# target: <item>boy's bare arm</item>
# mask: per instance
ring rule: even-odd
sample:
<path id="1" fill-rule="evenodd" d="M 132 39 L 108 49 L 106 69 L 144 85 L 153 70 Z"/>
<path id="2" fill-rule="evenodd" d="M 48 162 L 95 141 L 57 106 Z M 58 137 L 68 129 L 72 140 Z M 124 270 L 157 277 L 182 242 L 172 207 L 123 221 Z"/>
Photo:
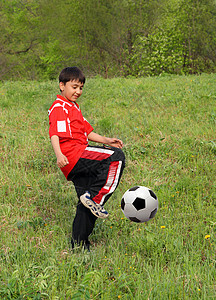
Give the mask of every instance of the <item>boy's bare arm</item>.
<path id="1" fill-rule="evenodd" d="M 51 138 L 51 143 L 53 147 L 57 160 L 57 164 L 59 168 L 61 168 L 65 166 L 69 163 L 67 158 L 61 151 L 59 141 L 59 137 L 57 135 L 53 135 Z"/>
<path id="2" fill-rule="evenodd" d="M 123 143 L 120 139 L 114 138 L 110 138 L 102 136 L 92 131 L 88 136 L 88 139 L 91 141 L 95 142 L 109 145 L 114 147 L 121 148 L 123 147 Z"/>

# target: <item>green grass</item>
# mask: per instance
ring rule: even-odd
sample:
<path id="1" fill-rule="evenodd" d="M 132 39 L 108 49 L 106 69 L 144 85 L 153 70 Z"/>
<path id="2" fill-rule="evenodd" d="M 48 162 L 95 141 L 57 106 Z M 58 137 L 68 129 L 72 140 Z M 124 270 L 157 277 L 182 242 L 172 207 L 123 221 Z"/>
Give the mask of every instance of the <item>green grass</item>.
<path id="1" fill-rule="evenodd" d="M 58 82 L 5 82 L 0 85 L 1 116 L 0 135 L 1 159 L 0 178 L 1 182 L 0 201 L 0 258 L 0 299 L 195 299 L 216 299 L 216 244 L 215 240 L 216 210 L 215 204 L 216 194 L 215 166 L 216 144 L 216 75 L 204 75 L 198 76 L 168 76 L 153 78 L 125 79 L 119 78 L 107 80 L 100 78 L 88 79 L 79 102 L 83 113 L 99 134 L 119 137 L 124 141 L 127 164 L 120 185 L 106 206 L 111 216 L 106 221 L 98 220 L 91 238 L 91 254 L 84 253 L 79 248 L 74 252 L 70 251 L 71 228 L 77 201 L 75 190 L 71 183 L 67 182 L 57 167 L 55 158 L 48 136 L 48 118 L 47 111 L 58 92 Z M 124 217 L 120 207 L 121 197 L 126 190 L 135 185 L 149 186 L 158 195 L 160 208 L 154 219 L 145 224 L 132 223 Z"/>

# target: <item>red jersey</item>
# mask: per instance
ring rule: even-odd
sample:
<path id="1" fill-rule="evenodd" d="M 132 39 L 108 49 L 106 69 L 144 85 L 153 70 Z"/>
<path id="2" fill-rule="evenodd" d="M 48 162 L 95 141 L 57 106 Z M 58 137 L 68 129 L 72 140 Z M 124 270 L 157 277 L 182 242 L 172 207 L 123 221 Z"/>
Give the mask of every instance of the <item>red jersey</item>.
<path id="1" fill-rule="evenodd" d="M 62 168 L 61 169 L 66 178 L 69 174 L 73 168 L 88 145 L 88 139 L 87 137 L 92 130 L 93 132 L 93 128 L 83 116 L 79 107 L 78 103 L 68 101 L 63 97 L 57 94 L 57 99 L 53 103 L 48 112 L 49 116 L 49 131 L 50 139 L 53 135 L 57 135 L 59 137 L 60 147 L 63 154 L 68 158 L 69 164 Z"/>

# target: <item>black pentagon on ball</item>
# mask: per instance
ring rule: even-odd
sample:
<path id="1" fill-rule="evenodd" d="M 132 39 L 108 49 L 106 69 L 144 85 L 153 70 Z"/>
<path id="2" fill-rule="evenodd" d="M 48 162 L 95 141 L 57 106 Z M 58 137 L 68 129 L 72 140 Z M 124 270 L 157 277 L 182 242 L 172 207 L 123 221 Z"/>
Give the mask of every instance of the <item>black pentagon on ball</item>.
<path id="1" fill-rule="evenodd" d="M 150 217 L 150 219 L 154 217 L 157 212 L 157 208 L 155 209 L 151 212 L 149 219 Z"/>
<path id="2" fill-rule="evenodd" d="M 129 217 L 130 220 L 134 222 L 140 223 L 141 221 L 135 217 Z"/>
<path id="3" fill-rule="evenodd" d="M 129 191 L 136 191 L 139 187 L 140 186 L 135 186 L 131 188 L 130 187 Z"/>
<path id="4" fill-rule="evenodd" d="M 144 209 L 146 206 L 145 199 L 137 197 L 134 201 L 133 204 L 134 207 L 138 210 Z"/>
<path id="5" fill-rule="evenodd" d="M 152 190 L 149 190 L 150 195 L 156 200 L 157 200 L 157 196 L 155 194 Z"/>
<path id="6" fill-rule="evenodd" d="M 121 209 L 124 210 L 125 204 L 124 198 L 122 198 L 121 203 Z"/>

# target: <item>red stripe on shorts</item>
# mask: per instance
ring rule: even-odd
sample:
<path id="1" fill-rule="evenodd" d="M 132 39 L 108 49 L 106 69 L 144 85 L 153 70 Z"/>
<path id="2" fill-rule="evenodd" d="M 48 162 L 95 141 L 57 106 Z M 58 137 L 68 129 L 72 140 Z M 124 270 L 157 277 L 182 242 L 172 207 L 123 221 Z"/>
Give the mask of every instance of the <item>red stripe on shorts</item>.
<path id="1" fill-rule="evenodd" d="M 105 184 L 101 189 L 97 195 L 92 199 L 97 203 L 103 204 L 104 198 L 105 196 L 113 192 L 115 189 L 118 183 L 119 178 L 120 166 L 121 166 L 119 161 L 112 161 L 110 165 L 108 174 L 107 179 Z"/>
<path id="2" fill-rule="evenodd" d="M 111 156 L 114 152 L 113 150 L 98 148 L 91 147 L 87 147 L 81 156 L 81 158 L 89 159 L 93 160 L 97 160 L 102 161 L 100 160 L 106 159 Z"/>

